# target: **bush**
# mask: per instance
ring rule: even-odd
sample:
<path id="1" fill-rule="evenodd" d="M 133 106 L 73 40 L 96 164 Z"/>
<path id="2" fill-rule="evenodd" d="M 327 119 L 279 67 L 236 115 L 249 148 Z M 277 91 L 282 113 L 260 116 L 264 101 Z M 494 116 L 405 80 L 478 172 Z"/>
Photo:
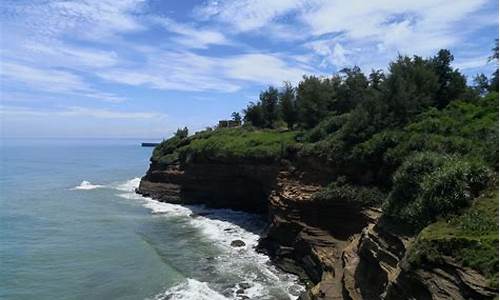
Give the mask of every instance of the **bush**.
<path id="1" fill-rule="evenodd" d="M 498 287 L 498 191 L 488 191 L 475 200 L 472 206 L 460 214 L 454 215 L 447 219 L 441 220 L 426 227 L 419 235 L 413 246 L 410 249 L 408 259 L 412 266 L 419 268 L 422 264 L 429 263 L 438 264 L 442 262 L 444 256 L 450 257 L 464 266 L 472 268 L 479 271 L 489 279 L 492 287 Z"/>
<path id="2" fill-rule="evenodd" d="M 340 202 L 346 202 L 351 203 L 360 207 L 380 205 L 386 196 L 376 187 L 355 186 L 348 183 L 345 178 L 339 178 L 339 179 L 313 195 L 313 200 L 326 203 L 335 201 Z"/>
<path id="3" fill-rule="evenodd" d="M 383 208 L 384 214 L 389 217 L 410 225 L 417 230 L 422 228 L 440 217 L 457 211 L 469 205 L 472 200 L 487 184 L 490 170 L 481 162 L 462 159 L 429 152 L 416 154 L 407 160 L 396 172 L 393 178 L 393 188 Z"/>
<path id="4" fill-rule="evenodd" d="M 342 115 L 329 117 L 320 122 L 317 126 L 312 129 L 308 131 L 304 137 L 305 141 L 314 143 L 315 142 L 325 139 L 328 135 L 333 133 L 340 129 L 347 120 L 349 118 L 349 114 L 344 114 Z"/>
<path id="5" fill-rule="evenodd" d="M 168 164 L 173 162 L 177 160 L 176 150 L 181 146 L 189 142 L 187 138 L 181 138 L 180 135 L 176 135 L 171 138 L 163 141 L 158 145 L 154 148 L 151 160 L 153 162 L 158 162 L 164 164 Z"/>
<path id="6" fill-rule="evenodd" d="M 241 160 L 275 161 L 286 155 L 287 151 L 287 147 L 295 143 L 295 139 L 296 132 L 282 132 L 275 130 L 258 130 L 239 128 L 227 128 L 216 130 L 210 133 L 192 137 L 190 143 L 178 149 L 180 159 L 185 162 L 194 161 L 200 162 L 205 161 L 214 161 L 229 162 Z"/>

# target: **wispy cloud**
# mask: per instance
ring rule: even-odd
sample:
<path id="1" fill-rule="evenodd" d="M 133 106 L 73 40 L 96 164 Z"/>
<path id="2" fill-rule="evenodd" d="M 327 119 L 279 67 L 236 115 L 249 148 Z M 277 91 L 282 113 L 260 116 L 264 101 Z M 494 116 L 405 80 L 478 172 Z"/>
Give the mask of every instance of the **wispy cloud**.
<path id="1" fill-rule="evenodd" d="M 4 23 L 16 23 L 16 27 L 27 31 L 41 39 L 56 38 L 62 35 L 67 35 L 77 38 L 89 39 L 96 40 L 106 38 L 120 32 L 131 32 L 144 29 L 143 25 L 132 13 L 137 10 L 144 4 L 144 0 L 124 0 L 120 1 L 106 0 L 71 1 L 58 0 L 50 1 L 35 1 L 20 3 L 18 1 L 6 0 L 0 6 Z"/>
<path id="2" fill-rule="evenodd" d="M 281 84 L 284 80 L 297 81 L 304 75 L 315 72 L 315 70 L 285 55 L 277 53 L 263 54 L 245 54 L 217 57 L 199 55 L 189 51 L 179 52 L 160 51 L 154 54 L 149 53 L 148 60 L 144 66 L 131 71 L 120 69 L 112 69 L 97 73 L 101 78 L 123 84 L 138 86 L 145 86 L 165 90 L 235 92 L 249 83 L 270 84 Z"/>
<path id="3" fill-rule="evenodd" d="M 126 99 L 111 93 L 98 91 L 92 88 L 79 76 L 67 71 L 60 70 L 49 68 L 40 68 L 18 63 L 6 62 L 2 62 L 2 70 L 0 77 L 3 87 L 9 83 L 16 84 L 22 83 L 24 87 L 45 92 L 65 94 L 82 96 L 115 103 L 122 102 Z M 2 92 L 2 99 L 5 97 Z"/>
<path id="4" fill-rule="evenodd" d="M 151 17 L 150 19 L 154 22 L 160 24 L 166 30 L 177 35 L 171 39 L 179 44 L 188 48 L 199 48 L 204 49 L 211 45 L 230 45 L 231 43 L 225 35 L 219 31 L 212 29 L 201 28 L 192 24 L 185 24 L 177 22 L 169 18 L 163 17 Z"/>
<path id="5" fill-rule="evenodd" d="M 143 119 L 166 118 L 166 115 L 154 112 L 131 112 L 114 110 L 79 107 L 78 106 L 66 107 L 53 110 L 42 109 L 35 109 L 27 107 L 9 106 L 0 106 L 0 115 L 7 117 L 65 117 L 69 118 L 76 117 L 88 117 L 102 119 Z"/>
<path id="6" fill-rule="evenodd" d="M 314 51 L 322 64 L 328 63 L 334 67 L 363 62 L 359 55 L 373 55 L 374 49 L 378 56 L 383 55 L 385 62 L 398 53 L 428 55 L 437 49 L 455 46 L 464 40 L 467 31 L 456 32 L 456 27 L 469 18 L 480 19 L 473 15 L 485 7 L 487 0 L 458 0 L 451 3 L 445 0 L 433 0 L 411 1 L 388 0 L 372 1 L 354 0 L 347 3 L 341 0 L 326 0 L 304 1 L 298 0 L 264 1 L 249 1 L 245 0 L 227 1 L 210 1 L 195 10 L 196 16 L 228 24 L 240 31 L 265 31 L 278 26 L 286 32 L 285 24 L 290 24 L 288 31 L 292 35 L 299 26 L 308 28 L 301 33 L 308 35 L 305 47 Z M 287 34 L 282 32 L 281 36 L 287 40 Z M 470 28 L 475 27 L 472 23 Z"/>
<path id="7" fill-rule="evenodd" d="M 487 66 L 488 64 L 492 64 L 493 63 L 488 60 L 489 56 L 487 55 L 481 55 L 483 56 L 472 57 L 459 59 L 454 65 L 457 68 L 461 70 L 471 70 L 476 69 Z"/>
<path id="8" fill-rule="evenodd" d="M 309 6 L 308 1 L 286 0 L 271 1 L 261 0 L 255 0 L 251 1 L 245 0 L 238 0 L 234 1 L 210 1 L 205 5 L 199 6 L 195 8 L 194 13 L 195 17 L 205 20 L 210 19 L 216 19 L 220 21 L 231 25 L 231 27 L 239 31 L 245 31 L 256 30 L 272 23 L 276 19 L 288 13 L 307 8 Z"/>
<path id="9" fill-rule="evenodd" d="M 358 65 L 365 71 L 375 68 L 382 68 L 399 53 L 429 56 L 440 48 L 452 48 L 456 58 L 455 66 L 471 74 L 478 72 L 491 73 L 492 65 L 483 61 L 490 51 L 490 44 L 498 34 L 498 2 L 491 0 L 426 0 L 416 1 L 382 0 L 373 1 L 355 0 L 347 2 L 340 0 L 209 0 L 190 7 L 177 1 L 115 0 L 6 0 L 0 2 L 0 19 L 3 41 L 0 53 L 1 102 L 5 104 L 24 104 L 33 108 L 2 107 L 3 112 L 15 116 L 54 116 L 66 120 L 70 117 L 92 119 L 98 132 L 98 120 L 121 120 L 141 123 L 144 130 L 151 130 L 146 123 L 155 119 L 150 110 L 174 111 L 176 116 L 186 111 L 194 114 L 191 104 L 197 99 L 197 107 L 204 104 L 198 99 L 211 99 L 219 102 L 200 108 L 197 116 L 179 118 L 174 126 L 192 125 L 200 128 L 244 105 L 248 95 L 255 95 L 267 84 L 279 85 L 285 80 L 296 82 L 305 74 L 328 75 L 344 67 Z M 43 103 L 58 108 L 47 112 L 37 108 Z M 162 120 L 153 126 L 165 126 Z M 168 101 L 169 105 L 161 106 L 162 101 Z"/>

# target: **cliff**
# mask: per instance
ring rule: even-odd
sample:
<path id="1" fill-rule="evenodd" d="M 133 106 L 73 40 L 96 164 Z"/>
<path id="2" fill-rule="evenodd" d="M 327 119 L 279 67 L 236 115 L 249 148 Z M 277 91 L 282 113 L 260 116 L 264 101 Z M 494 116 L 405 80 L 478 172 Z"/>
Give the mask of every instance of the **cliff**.
<path id="1" fill-rule="evenodd" d="M 422 262 L 417 265 L 411 263 L 409 258 L 412 246 L 417 238 L 415 234 L 409 234 L 383 220 L 380 207 L 339 200 L 326 202 L 317 200 L 314 195 L 325 187 L 337 175 L 319 161 L 313 159 L 292 161 L 283 159 L 278 162 L 237 160 L 231 161 L 188 161 L 163 164 L 153 161 L 147 173 L 142 179 L 137 192 L 159 200 L 175 203 L 201 203 L 214 207 L 222 207 L 268 214 L 269 224 L 266 234 L 261 238 L 259 249 L 267 252 L 275 263 L 284 270 L 297 274 L 309 283 L 309 290 L 302 295 L 300 299 L 493 299 L 498 292 L 481 273 L 456 262 L 452 257 L 445 257 L 437 262 Z"/>

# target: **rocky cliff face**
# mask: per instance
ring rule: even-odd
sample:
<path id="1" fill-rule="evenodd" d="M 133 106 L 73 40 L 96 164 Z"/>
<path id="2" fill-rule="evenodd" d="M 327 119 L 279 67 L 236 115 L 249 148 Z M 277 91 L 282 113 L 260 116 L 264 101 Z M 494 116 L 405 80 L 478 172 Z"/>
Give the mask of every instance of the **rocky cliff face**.
<path id="1" fill-rule="evenodd" d="M 214 207 L 223 207 L 268 214 L 269 224 L 267 232 L 260 242 L 260 249 L 267 252 L 278 266 L 309 281 L 310 288 L 300 299 L 491 299 L 496 295 L 496 291 L 488 287 L 487 280 L 473 270 L 461 267 L 448 258 L 440 265 L 412 267 L 406 260 L 407 252 L 414 239 L 385 224 L 380 219 L 380 209 L 373 207 L 359 207 L 352 203 L 333 202 L 329 203 L 319 203 L 311 196 L 332 180 L 335 174 L 323 169 L 323 165 L 312 161 L 293 166 L 288 162 L 265 164 L 243 162 L 227 163 L 207 163 L 175 164 L 164 166 L 153 164 L 141 181 L 138 192 L 162 201 L 177 203 L 202 203 Z"/>
<path id="2" fill-rule="evenodd" d="M 275 164 L 252 164 L 244 162 L 240 164 L 222 164 L 210 163 L 181 165 L 175 164 L 164 166 L 152 163 L 146 175 L 142 179 L 137 192 L 165 202 L 191 204 L 200 203 L 215 207 L 222 207 L 253 212 L 263 213 L 267 211 L 267 198 L 274 185 L 279 166 Z"/>

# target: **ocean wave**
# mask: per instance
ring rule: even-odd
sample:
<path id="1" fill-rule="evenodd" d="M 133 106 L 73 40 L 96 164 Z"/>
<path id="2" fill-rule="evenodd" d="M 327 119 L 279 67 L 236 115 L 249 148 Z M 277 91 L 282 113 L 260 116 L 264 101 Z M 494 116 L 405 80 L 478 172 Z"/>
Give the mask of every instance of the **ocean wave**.
<path id="1" fill-rule="evenodd" d="M 140 178 L 135 178 L 116 186 L 115 189 L 122 192 L 116 196 L 128 199 L 141 201 L 144 207 L 150 209 L 153 214 L 160 214 L 166 217 L 179 217 L 190 226 L 198 229 L 202 235 L 220 249 L 222 254 L 215 258 L 214 265 L 218 274 L 230 275 L 237 280 L 229 290 L 225 288 L 224 295 L 233 295 L 229 298 L 225 298 L 220 294 L 209 294 L 211 290 L 206 283 L 201 282 L 191 279 L 168 290 L 160 299 L 242 299 L 239 297 L 245 296 L 251 299 L 269 297 L 271 290 L 279 289 L 291 299 L 296 299 L 305 288 L 298 282 L 298 277 L 281 271 L 271 264 L 269 257 L 256 251 L 259 238 L 265 227 L 265 221 L 257 215 L 229 209 L 213 209 L 200 205 L 180 205 L 162 202 L 136 194 L 135 190 L 140 182 Z M 244 245 L 237 247 L 231 246 L 231 243 L 236 240 L 243 241 Z M 244 290 L 239 286 L 242 282 L 246 283 Z M 201 293 L 195 296 L 194 292 Z"/>
<path id="2" fill-rule="evenodd" d="M 190 300 L 194 299 L 201 300 L 227 300 L 227 298 L 210 288 L 206 282 L 201 282 L 194 279 L 188 278 L 186 281 L 173 287 L 158 295 L 153 299 L 158 300 Z"/>
<path id="3" fill-rule="evenodd" d="M 137 177 L 132 179 L 126 181 L 126 182 L 119 184 L 117 184 L 114 188 L 120 191 L 129 192 L 134 192 L 135 194 L 135 189 L 139 186 L 141 178 Z"/>
<path id="4" fill-rule="evenodd" d="M 88 181 L 84 180 L 79 185 L 73 188 L 73 190 L 91 190 L 99 188 L 103 188 L 105 186 L 101 185 L 95 185 Z"/>

